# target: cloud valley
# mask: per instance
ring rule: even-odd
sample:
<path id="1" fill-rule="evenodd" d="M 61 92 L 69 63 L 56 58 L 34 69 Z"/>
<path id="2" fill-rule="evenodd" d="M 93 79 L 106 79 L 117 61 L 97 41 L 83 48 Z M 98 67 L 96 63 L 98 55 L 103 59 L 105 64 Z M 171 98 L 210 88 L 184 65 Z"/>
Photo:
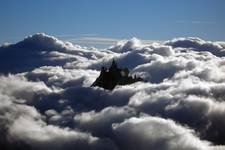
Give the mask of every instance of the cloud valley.
<path id="1" fill-rule="evenodd" d="M 225 42 L 219 42 L 205 41 L 199 38 L 178 38 L 161 43 L 143 44 L 140 39 L 133 38 L 127 41 L 122 41 L 106 49 L 89 48 L 62 41 L 52 36 L 41 33 L 36 33 L 15 44 L 0 46 L 0 134 L 0 149 L 91 149 L 134 150 L 138 149 L 143 150 L 152 149 L 159 150 L 163 149 L 168 150 L 176 149 L 185 150 L 216 150 L 225 149 L 225 123 L 224 119 L 225 113 Z M 98 87 L 90 87 L 100 73 L 101 66 L 109 66 L 114 58 L 120 67 L 128 67 L 133 75 L 139 75 L 148 82 L 138 82 L 130 85 L 118 86 L 111 92 Z"/>

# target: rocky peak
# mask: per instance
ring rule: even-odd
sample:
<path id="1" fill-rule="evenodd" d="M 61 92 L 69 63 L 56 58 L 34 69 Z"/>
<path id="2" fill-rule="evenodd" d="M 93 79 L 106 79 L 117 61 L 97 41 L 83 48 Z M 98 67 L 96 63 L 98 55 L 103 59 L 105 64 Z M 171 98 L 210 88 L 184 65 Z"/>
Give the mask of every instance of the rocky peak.
<path id="1" fill-rule="evenodd" d="M 119 68 L 115 60 L 113 59 L 112 63 L 109 69 L 103 66 L 101 69 L 101 72 L 99 76 L 92 85 L 93 86 L 97 86 L 101 87 L 105 89 L 112 90 L 114 89 L 116 85 L 124 85 L 131 84 L 135 82 L 141 81 L 145 81 L 142 78 L 138 77 L 136 77 L 136 74 L 133 78 L 129 73 L 129 72 L 128 68 Z"/>

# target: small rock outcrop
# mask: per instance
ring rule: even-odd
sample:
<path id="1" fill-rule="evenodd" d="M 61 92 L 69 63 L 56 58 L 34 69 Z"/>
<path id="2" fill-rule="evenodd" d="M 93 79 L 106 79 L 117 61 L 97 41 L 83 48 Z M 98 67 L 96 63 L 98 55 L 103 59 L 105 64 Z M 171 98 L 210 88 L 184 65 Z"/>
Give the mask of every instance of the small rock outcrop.
<path id="1" fill-rule="evenodd" d="M 116 85 L 124 85 L 131 84 L 135 82 L 141 81 L 145 81 L 142 78 L 138 77 L 136 77 L 136 75 L 133 77 L 129 75 L 129 71 L 128 68 L 122 68 L 124 69 L 118 68 L 117 64 L 113 58 L 113 60 L 110 68 L 108 70 L 106 67 L 102 67 L 101 70 L 101 72 L 99 76 L 92 85 L 93 86 L 97 86 L 101 87 L 105 89 L 112 90 L 114 89 Z"/>

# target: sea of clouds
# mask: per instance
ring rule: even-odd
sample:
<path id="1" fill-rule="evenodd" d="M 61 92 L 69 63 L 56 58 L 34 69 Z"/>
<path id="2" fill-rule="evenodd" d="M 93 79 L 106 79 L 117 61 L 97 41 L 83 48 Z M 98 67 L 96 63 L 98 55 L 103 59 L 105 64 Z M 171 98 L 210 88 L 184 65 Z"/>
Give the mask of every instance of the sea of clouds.
<path id="1" fill-rule="evenodd" d="M 117 44 L 106 49 L 89 48 L 62 41 L 54 37 L 41 33 L 27 37 L 23 40 L 15 44 L 1 45 L 0 51 L 0 149 L 10 149 L 23 150 L 36 149 L 47 150 L 51 149 L 58 150 L 131 150 L 221 150 L 225 149 L 225 42 L 215 42 L 207 41 L 197 38 L 178 38 L 160 43 L 144 44 L 138 39 L 134 38 L 127 41 L 122 41 Z M 143 77 L 148 82 L 138 82 L 130 85 L 118 86 L 111 91 L 96 87 L 90 87 L 100 73 L 101 66 L 109 66 L 114 58 L 120 67 L 128 67 L 132 75 Z"/>

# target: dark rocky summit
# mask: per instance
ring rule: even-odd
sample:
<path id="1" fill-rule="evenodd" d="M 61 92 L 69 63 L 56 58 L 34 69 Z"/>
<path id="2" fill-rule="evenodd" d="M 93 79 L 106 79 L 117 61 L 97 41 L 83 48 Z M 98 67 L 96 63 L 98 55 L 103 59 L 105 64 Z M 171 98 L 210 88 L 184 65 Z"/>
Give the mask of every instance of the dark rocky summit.
<path id="1" fill-rule="evenodd" d="M 101 72 L 99 76 L 92 85 L 93 86 L 97 86 L 101 87 L 105 89 L 112 90 L 114 89 L 116 85 L 125 85 L 134 83 L 140 81 L 145 81 L 142 78 L 138 77 L 136 77 L 136 75 L 133 77 L 129 75 L 129 71 L 128 68 L 122 68 L 124 69 L 118 68 L 117 63 L 113 60 L 110 68 L 108 70 L 106 67 L 102 67 L 101 70 Z"/>

